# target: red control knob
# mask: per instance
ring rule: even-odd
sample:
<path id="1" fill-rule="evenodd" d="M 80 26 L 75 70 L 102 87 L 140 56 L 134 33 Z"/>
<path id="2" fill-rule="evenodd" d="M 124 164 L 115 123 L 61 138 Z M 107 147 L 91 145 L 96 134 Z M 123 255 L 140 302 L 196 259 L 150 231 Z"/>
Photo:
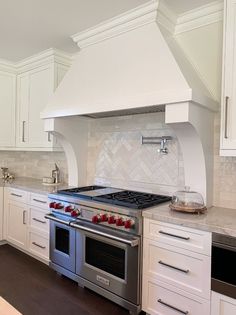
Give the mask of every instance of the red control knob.
<path id="1" fill-rule="evenodd" d="M 115 224 L 116 221 L 114 216 L 110 216 L 109 218 L 108 216 L 108 223 L 111 224 Z"/>
<path id="2" fill-rule="evenodd" d="M 128 229 L 132 228 L 133 224 L 132 220 L 126 220 L 124 224 L 124 226 L 127 230 Z"/>
<path id="3" fill-rule="evenodd" d="M 49 204 L 49 208 L 54 208 L 56 203 L 54 202 L 50 202 Z"/>
<path id="4" fill-rule="evenodd" d="M 101 214 L 101 216 L 100 217 L 102 222 L 104 222 L 108 221 L 108 219 L 107 214 Z"/>
<path id="5" fill-rule="evenodd" d="M 100 222 L 100 216 L 96 215 L 95 214 L 92 218 L 92 222 L 96 224 Z"/>
<path id="6" fill-rule="evenodd" d="M 54 209 L 63 209 L 63 205 L 60 203 L 55 203 L 54 205 Z"/>
<path id="7" fill-rule="evenodd" d="M 77 210 L 73 210 L 70 212 L 72 217 L 77 217 L 79 215 L 79 211 Z"/>
<path id="8" fill-rule="evenodd" d="M 73 208 L 72 210 L 72 207 L 69 205 L 65 207 L 64 210 L 66 212 L 72 212 Z"/>
<path id="9" fill-rule="evenodd" d="M 123 226 L 124 224 L 124 222 L 122 218 L 118 218 L 116 221 L 116 226 Z"/>

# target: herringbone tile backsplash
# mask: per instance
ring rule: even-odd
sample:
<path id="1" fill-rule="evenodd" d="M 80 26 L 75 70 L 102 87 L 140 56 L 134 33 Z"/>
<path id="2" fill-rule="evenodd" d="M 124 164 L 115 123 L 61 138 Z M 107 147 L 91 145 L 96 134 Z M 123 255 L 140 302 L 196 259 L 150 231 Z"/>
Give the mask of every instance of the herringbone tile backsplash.
<path id="1" fill-rule="evenodd" d="M 164 117 L 163 113 L 152 114 L 148 114 L 136 115 L 112 118 L 107 118 L 91 121 L 89 141 L 88 168 L 87 167 L 88 177 L 88 184 L 93 183 L 108 185 L 125 188 L 154 192 L 160 192 L 171 193 L 177 189 L 184 187 L 184 171 L 182 155 L 178 141 L 170 128 L 164 124 Z M 172 136 L 173 140 L 168 143 L 169 154 L 165 155 L 158 153 L 159 145 L 141 145 L 141 136 L 155 137 L 156 136 Z"/>

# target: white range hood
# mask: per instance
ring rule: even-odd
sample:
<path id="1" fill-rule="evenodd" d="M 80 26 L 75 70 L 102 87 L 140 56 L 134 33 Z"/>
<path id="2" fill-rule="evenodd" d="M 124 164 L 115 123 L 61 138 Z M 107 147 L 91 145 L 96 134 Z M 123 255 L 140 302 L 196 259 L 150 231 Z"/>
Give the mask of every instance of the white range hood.
<path id="1" fill-rule="evenodd" d="M 69 185 L 86 185 L 86 172 L 88 127 L 87 118 L 80 116 L 100 117 L 165 110 L 165 123 L 172 127 L 180 143 L 183 153 L 185 172 L 185 184 L 193 189 L 202 193 L 208 205 L 212 203 L 213 133 L 213 112 L 218 106 L 171 36 L 160 24 L 166 17 L 160 10 L 159 1 L 151 1 L 146 4 L 72 37 L 78 44 L 80 50 L 71 68 L 66 75 L 45 109 L 40 116 L 45 119 L 45 131 L 50 131 L 59 138 L 67 156 L 69 179 Z"/>
<path id="2" fill-rule="evenodd" d="M 160 14 L 159 7 L 159 1 L 151 1 L 146 4 L 72 37 L 78 45 L 80 50 L 71 68 L 58 88 L 42 114 L 42 118 L 59 117 L 74 115 L 89 115 L 99 113 L 100 117 L 105 112 L 121 111 L 134 113 L 156 110 L 157 106 L 179 102 L 191 101 L 213 109 L 216 104 L 192 67 L 188 64 L 184 55 L 180 53 L 176 44 L 163 36 L 158 23 Z"/>

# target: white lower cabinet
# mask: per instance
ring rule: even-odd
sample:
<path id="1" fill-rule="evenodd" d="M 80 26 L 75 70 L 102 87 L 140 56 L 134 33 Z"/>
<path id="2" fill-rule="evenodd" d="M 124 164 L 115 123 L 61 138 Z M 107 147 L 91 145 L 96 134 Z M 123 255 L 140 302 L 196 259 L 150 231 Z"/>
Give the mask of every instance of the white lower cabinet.
<path id="1" fill-rule="evenodd" d="M 203 315 L 210 315 L 210 301 L 211 293 L 210 289 L 211 277 L 211 233 L 205 232 L 199 232 L 196 230 L 159 222 L 144 218 L 144 225 L 143 258 L 143 285 L 142 308 L 147 314 L 154 315 L 176 315 L 180 314 Z"/>
<path id="2" fill-rule="evenodd" d="M 5 188 L 4 217 L 4 222 L 5 230 L 4 234 L 7 241 L 11 244 L 31 254 L 35 257 L 45 262 L 49 262 L 49 226 L 48 222 L 44 217 L 48 210 L 47 196 L 38 194 L 31 193 L 21 190 L 9 188 Z"/>
<path id="3" fill-rule="evenodd" d="M 218 293 L 212 291 L 211 304 L 211 315 L 235 315 L 236 313 L 236 300 Z"/>
<path id="4" fill-rule="evenodd" d="M 48 260 L 49 260 L 49 237 L 48 239 L 47 235 L 43 235 L 40 233 L 29 231 L 29 244 L 28 248 L 31 253 L 43 259 Z"/>
<path id="5" fill-rule="evenodd" d="M 143 289 L 144 293 L 143 300 L 143 308 L 148 314 L 161 315 L 177 315 L 181 314 L 196 315 L 210 315 L 210 301 L 198 297 L 187 293 L 172 286 L 163 283 L 159 281 L 155 281 L 148 277 L 144 277 Z"/>
<path id="6" fill-rule="evenodd" d="M 6 235 L 7 241 L 15 245 L 20 248 L 25 249 L 26 249 L 27 243 L 27 237 L 28 215 L 28 205 L 20 201 L 15 201 L 14 199 L 8 198 L 5 203 L 5 207 L 4 211 L 6 214 Z M 19 197 L 17 198 L 21 198 L 21 194 L 19 190 Z"/>

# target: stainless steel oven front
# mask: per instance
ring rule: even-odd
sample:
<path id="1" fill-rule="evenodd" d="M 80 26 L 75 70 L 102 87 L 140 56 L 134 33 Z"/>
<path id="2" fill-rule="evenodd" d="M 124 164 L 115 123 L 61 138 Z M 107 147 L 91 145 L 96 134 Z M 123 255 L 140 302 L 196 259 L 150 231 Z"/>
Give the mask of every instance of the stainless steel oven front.
<path id="1" fill-rule="evenodd" d="M 140 305 L 140 237 L 129 235 L 119 231 L 110 231 L 106 228 L 98 226 L 94 230 L 94 225 L 86 222 L 77 222 L 70 224 L 76 229 L 76 273 L 79 277 L 83 278 L 101 288 L 101 290 L 106 290 L 136 305 Z"/>
<path id="2" fill-rule="evenodd" d="M 55 264 L 66 269 L 67 270 L 75 274 L 75 264 L 76 260 L 75 245 L 75 230 L 69 226 L 70 222 L 64 218 L 60 218 L 60 216 L 55 216 L 51 214 L 44 216 L 50 220 L 50 258 L 51 264 Z"/>
<path id="3" fill-rule="evenodd" d="M 212 276 L 211 287 L 213 291 L 217 292 L 235 299 L 236 297 L 236 273 L 235 269 L 236 263 L 236 238 L 228 235 L 224 235 L 213 233 L 212 238 L 213 242 L 212 243 Z"/>

